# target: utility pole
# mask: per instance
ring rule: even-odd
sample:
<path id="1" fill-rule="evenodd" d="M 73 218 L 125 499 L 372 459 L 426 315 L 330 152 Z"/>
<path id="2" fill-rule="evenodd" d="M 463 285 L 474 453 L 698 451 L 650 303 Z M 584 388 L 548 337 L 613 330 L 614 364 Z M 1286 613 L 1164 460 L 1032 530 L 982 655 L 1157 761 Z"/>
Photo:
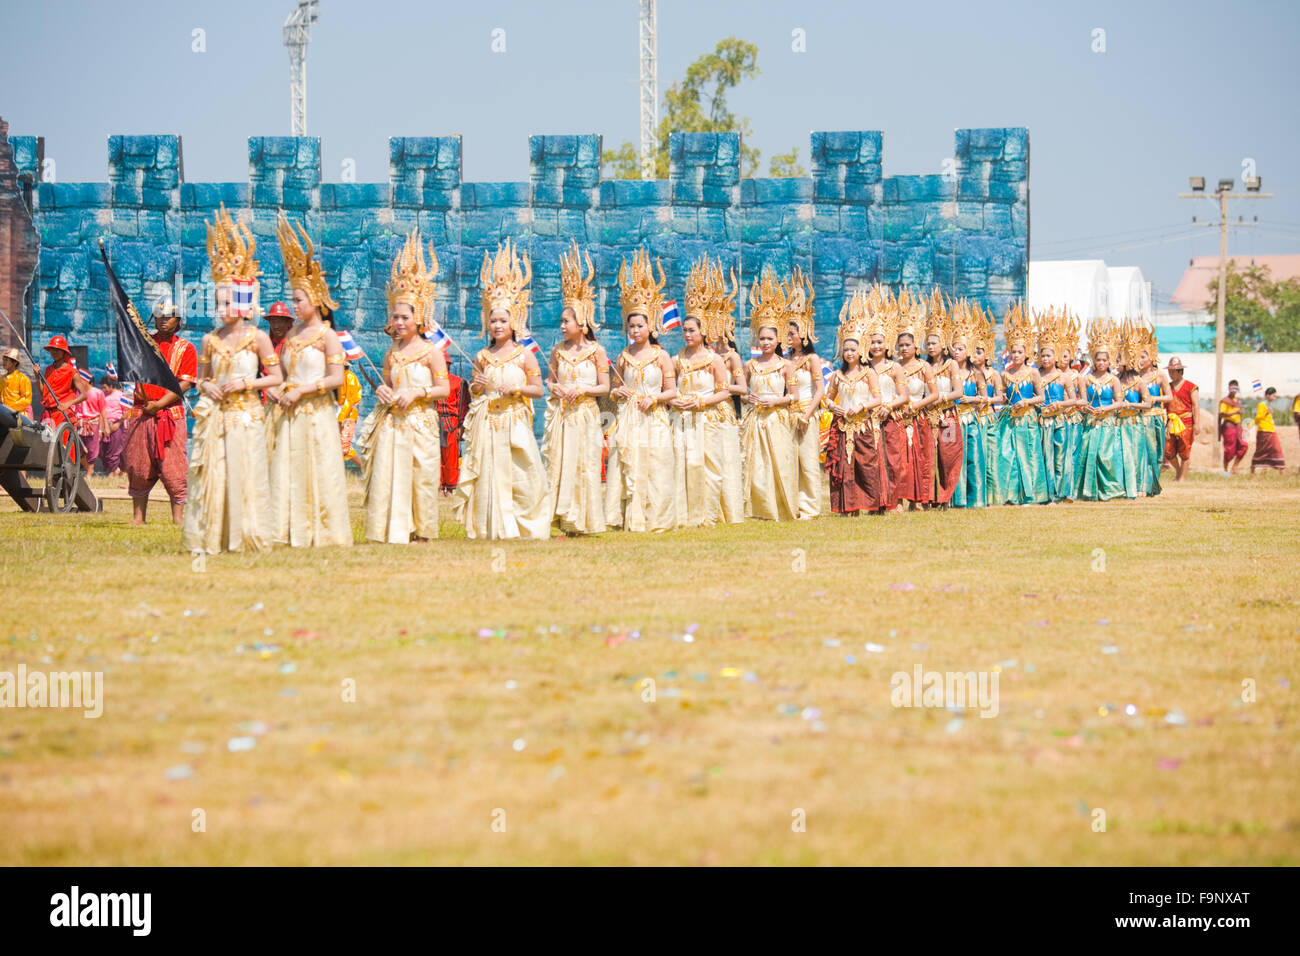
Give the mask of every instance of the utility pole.
<path id="1" fill-rule="evenodd" d="M 317 0 L 299 0 L 297 7 L 287 18 L 283 27 L 283 42 L 289 52 L 290 66 L 291 136 L 305 136 L 307 132 L 306 117 L 306 52 L 310 37 L 310 28 L 318 19 Z"/>
<path id="2" fill-rule="evenodd" d="M 657 19 L 656 0 L 639 0 L 639 44 L 640 130 L 640 159 L 641 179 L 646 180 L 655 179 L 655 157 L 657 150 L 658 107 L 657 88 Z"/>
<path id="3" fill-rule="evenodd" d="M 1217 307 L 1215 349 L 1215 378 L 1213 415 L 1215 423 L 1214 453 L 1216 465 L 1222 459 L 1222 441 L 1218 425 L 1219 408 L 1224 394 L 1223 381 L 1223 368 L 1225 345 L 1225 319 L 1227 256 L 1228 199 L 1244 199 L 1273 198 L 1272 194 L 1260 193 L 1261 180 L 1258 175 L 1244 178 L 1247 192 L 1242 194 L 1230 193 L 1235 183 L 1231 178 L 1218 180 L 1218 189 L 1212 194 L 1205 193 L 1205 177 L 1189 177 L 1190 193 L 1179 194 L 1179 198 L 1216 198 L 1219 206 L 1219 225 L 1220 235 L 1217 292 Z M 1206 226 L 1213 227 L 1215 223 L 1205 223 Z M 1238 223 L 1242 226 L 1255 224 Z"/>

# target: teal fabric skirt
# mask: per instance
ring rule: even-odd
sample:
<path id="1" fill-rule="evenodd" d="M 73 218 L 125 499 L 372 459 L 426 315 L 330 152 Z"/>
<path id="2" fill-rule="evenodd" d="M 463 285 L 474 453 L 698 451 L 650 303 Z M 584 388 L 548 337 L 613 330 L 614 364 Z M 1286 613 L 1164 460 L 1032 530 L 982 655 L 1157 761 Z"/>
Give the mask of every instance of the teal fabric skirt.
<path id="1" fill-rule="evenodd" d="M 1126 498 L 1136 498 L 1142 489 L 1139 477 L 1144 470 L 1147 452 L 1144 428 L 1140 416 L 1128 416 L 1117 420 L 1120 442 L 1120 478 Z"/>
<path id="2" fill-rule="evenodd" d="M 1050 500 L 1048 488 L 1047 467 L 1043 452 L 1043 441 L 1036 411 L 1014 416 L 1004 410 L 999 417 L 999 466 L 1002 488 L 1002 502 L 1015 504 L 1046 503 Z"/>
<path id="3" fill-rule="evenodd" d="M 1072 498 L 1074 494 L 1074 454 L 1071 424 L 1063 414 L 1039 419 L 1045 463 L 1048 493 L 1051 500 L 1056 501 Z"/>
<path id="4" fill-rule="evenodd" d="M 1086 501 L 1107 500 L 1124 495 L 1124 488 L 1120 477 L 1121 455 L 1118 423 L 1113 413 L 1099 419 L 1090 416 L 1082 425 L 1081 440 L 1076 487 L 1076 498 Z"/>
<path id="5" fill-rule="evenodd" d="M 1003 503 L 1000 459 L 1000 434 L 999 429 L 1000 415 L 991 411 L 982 414 L 976 413 L 982 440 L 985 472 L 984 491 L 986 506 L 999 505 Z"/>
<path id="6" fill-rule="evenodd" d="M 1157 414 L 1146 414 L 1141 417 L 1146 445 L 1145 466 L 1139 478 L 1139 484 L 1148 496 L 1158 495 L 1161 491 L 1160 475 L 1164 454 L 1166 438 L 1166 421 Z"/>
<path id="7" fill-rule="evenodd" d="M 986 506 L 986 489 L 987 477 L 983 431 L 977 415 L 973 413 L 959 415 L 959 422 L 962 429 L 965 456 L 963 466 L 951 503 L 953 507 L 970 508 L 981 508 Z"/>

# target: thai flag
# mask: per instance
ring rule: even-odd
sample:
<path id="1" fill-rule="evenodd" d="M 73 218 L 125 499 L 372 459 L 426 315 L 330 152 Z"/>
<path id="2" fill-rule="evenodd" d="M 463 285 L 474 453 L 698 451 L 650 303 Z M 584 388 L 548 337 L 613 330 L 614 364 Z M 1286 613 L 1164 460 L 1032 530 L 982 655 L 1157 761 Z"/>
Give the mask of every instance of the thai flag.
<path id="1" fill-rule="evenodd" d="M 245 280 L 237 279 L 233 281 L 233 291 L 231 303 L 232 314 L 240 316 L 249 316 L 252 312 L 256 296 L 256 280 L 250 279 Z"/>
<path id="2" fill-rule="evenodd" d="M 119 399 L 119 403 L 124 412 L 128 412 L 132 409 L 134 404 L 133 399 L 133 386 L 129 389 L 124 388 Z"/>
<path id="3" fill-rule="evenodd" d="M 106 374 L 115 379 L 117 378 L 117 371 L 114 363 L 108 362 L 105 367 Z"/>
<path id="4" fill-rule="evenodd" d="M 543 350 L 532 336 L 527 336 L 518 340 L 520 345 L 522 345 L 528 349 L 536 356 L 540 359 L 543 354 Z"/>
<path id="5" fill-rule="evenodd" d="M 1262 394 L 1263 390 L 1262 382 L 1259 378 L 1252 381 L 1252 390 L 1255 395 Z"/>
<path id="6" fill-rule="evenodd" d="M 74 358 L 73 364 L 77 369 L 78 375 L 88 383 L 93 384 L 93 377 L 90 372 L 77 366 Z"/>
<path id="7" fill-rule="evenodd" d="M 831 376 L 833 372 L 831 364 L 823 360 L 821 372 L 823 380 L 824 387 L 828 389 Z"/>
<path id="8" fill-rule="evenodd" d="M 348 360 L 353 361 L 358 360 L 363 357 L 364 353 L 348 331 L 344 330 L 336 330 L 336 334 Z"/>
<path id="9" fill-rule="evenodd" d="M 663 327 L 664 331 L 680 328 L 682 324 L 676 300 L 671 300 L 664 304 L 663 313 Z"/>
<path id="10" fill-rule="evenodd" d="M 757 358 L 762 354 L 761 349 L 755 346 L 751 346 L 750 353 L 752 358 Z"/>
<path id="11" fill-rule="evenodd" d="M 437 346 L 446 354 L 449 350 L 452 341 L 436 322 L 432 322 L 432 327 L 426 330 L 423 337 Z"/>

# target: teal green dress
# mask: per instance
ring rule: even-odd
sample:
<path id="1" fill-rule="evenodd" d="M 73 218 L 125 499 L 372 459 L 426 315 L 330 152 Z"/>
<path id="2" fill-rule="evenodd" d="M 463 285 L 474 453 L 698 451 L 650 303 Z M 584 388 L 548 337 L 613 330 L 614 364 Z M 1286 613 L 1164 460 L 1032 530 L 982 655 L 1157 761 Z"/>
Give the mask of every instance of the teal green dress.
<path id="1" fill-rule="evenodd" d="M 1013 414 L 1011 407 L 1015 402 L 1034 398 L 1033 380 L 1028 375 L 1018 383 L 1004 378 L 1006 405 L 999 415 L 999 469 L 1001 473 L 1003 502 L 1014 504 L 1047 503 L 1051 500 L 1048 489 L 1047 468 L 1043 452 L 1043 440 L 1036 407 L 1032 406 Z"/>
<path id="2" fill-rule="evenodd" d="M 1146 447 L 1145 466 L 1139 480 L 1140 485 L 1148 496 L 1158 495 L 1161 491 L 1160 474 L 1164 455 L 1166 435 L 1166 419 L 1162 406 L 1154 404 L 1152 409 L 1146 410 L 1142 413 L 1141 419 Z M 1153 381 L 1148 384 L 1148 393 L 1153 398 L 1161 396 L 1161 388 L 1158 381 Z"/>
<path id="3" fill-rule="evenodd" d="M 1140 474 L 1144 471 L 1147 451 L 1144 427 L 1138 410 L 1127 408 L 1118 412 L 1118 427 L 1120 442 L 1120 476 L 1125 498 L 1136 498 L 1141 489 Z M 1141 401 L 1140 383 L 1135 382 L 1124 392 L 1124 401 L 1134 403 Z"/>
<path id="4" fill-rule="evenodd" d="M 1076 498 L 1087 501 L 1106 500 L 1123 495 L 1124 490 L 1120 477 L 1120 456 L 1118 423 L 1114 410 L 1100 415 L 1089 414 L 1082 425 L 1076 489 Z M 1114 387 L 1108 383 L 1104 388 L 1089 380 L 1086 389 L 1087 401 L 1093 409 L 1114 404 Z"/>
<path id="5" fill-rule="evenodd" d="M 959 424 L 962 430 L 964 449 L 964 462 L 951 503 L 953 507 L 970 508 L 981 508 L 986 506 L 986 468 L 983 432 L 975 406 L 958 399 L 957 407 Z M 963 396 L 968 398 L 977 396 L 978 383 L 968 378 L 963 386 Z"/>
<path id="6" fill-rule="evenodd" d="M 1046 478 L 1050 500 L 1058 501 L 1072 498 L 1074 493 L 1074 449 L 1072 445 L 1072 428 L 1067 411 L 1059 411 L 1054 414 L 1040 414 L 1039 418 L 1046 469 Z M 1043 385 L 1045 406 L 1065 401 L 1065 390 L 1059 379 Z"/>
<path id="7" fill-rule="evenodd" d="M 976 414 L 982 439 L 985 467 L 985 476 L 984 487 L 986 504 L 990 506 L 1003 503 L 999 445 L 999 416 L 992 405 L 980 407 Z M 986 394 L 989 399 L 996 396 L 995 386 L 989 382 L 986 386 Z"/>

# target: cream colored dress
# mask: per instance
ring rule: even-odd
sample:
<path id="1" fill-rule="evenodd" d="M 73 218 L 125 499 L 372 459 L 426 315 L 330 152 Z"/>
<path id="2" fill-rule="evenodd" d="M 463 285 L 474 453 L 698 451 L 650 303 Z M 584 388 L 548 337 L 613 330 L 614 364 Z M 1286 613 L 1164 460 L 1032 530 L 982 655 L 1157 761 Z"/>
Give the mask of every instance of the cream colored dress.
<path id="1" fill-rule="evenodd" d="M 432 539 L 439 535 L 438 493 L 440 484 L 441 452 L 437 400 L 418 398 L 404 411 L 395 404 L 377 406 L 363 423 L 353 444 L 362 467 L 365 493 L 365 535 L 368 540 L 391 543 L 409 543 L 413 537 Z M 433 374 L 425 361 L 435 346 L 431 346 L 408 358 L 395 351 L 391 357 L 389 374 L 392 390 L 421 389 L 435 385 Z"/>
<path id="2" fill-rule="evenodd" d="M 269 414 L 270 477 L 272 541 L 298 547 L 352 545 L 352 534 L 336 408 L 331 391 L 303 395 L 288 411 L 277 406 Z M 327 326 L 320 326 L 318 334 L 286 338 L 280 353 L 285 375 L 284 391 L 294 385 L 310 387 L 326 375 L 326 355 L 319 345 L 325 334 L 333 334 Z"/>
<path id="3" fill-rule="evenodd" d="M 813 374 L 820 375 L 820 369 L 814 371 L 813 364 L 816 360 L 809 355 L 796 370 L 798 408 L 791 404 L 791 417 L 796 447 L 797 486 L 796 505 L 796 518 L 809 519 L 822 516 L 822 472 L 820 464 L 820 429 L 817 409 L 807 425 L 800 425 L 797 419 L 809 410 L 815 392 Z"/>
<path id="4" fill-rule="evenodd" d="M 712 527 L 721 516 L 724 475 L 723 429 L 726 423 L 726 408 L 730 403 L 729 396 L 723 403 L 696 410 L 672 410 L 670 417 L 673 430 L 675 462 L 675 513 L 678 527 Z M 713 371 L 715 352 L 707 349 L 691 361 L 679 355 L 674 361 L 679 397 L 711 398 L 717 387 Z"/>
<path id="5" fill-rule="evenodd" d="M 532 400 L 522 395 L 492 395 L 490 391 L 472 398 L 464 424 L 466 446 L 461 465 L 456 504 L 469 539 L 549 539 L 550 530 L 550 493 L 547 475 L 533 431 Z M 520 388 L 526 384 L 525 360 L 528 350 L 518 345 L 501 359 L 483 348 L 474 363 L 496 387 Z"/>
<path id="6" fill-rule="evenodd" d="M 721 501 L 721 519 L 727 523 L 742 523 L 745 519 L 745 502 L 743 478 L 743 459 L 740 442 L 740 421 L 736 413 L 734 396 L 729 395 L 726 401 L 716 407 L 722 412 L 719 427 L 723 475 Z M 735 383 L 728 364 L 729 386 Z M 724 356 L 725 363 L 729 357 Z"/>
<path id="7" fill-rule="evenodd" d="M 568 534 L 591 534 L 605 531 L 604 492 L 601 482 L 601 465 L 603 437 L 599 407 L 596 397 L 587 395 L 565 403 L 553 394 L 547 400 L 542 452 L 553 497 L 553 521 Z M 591 344 L 575 353 L 557 348 L 556 380 L 559 384 L 591 387 L 598 384 L 597 345 Z"/>
<path id="8" fill-rule="evenodd" d="M 744 483 L 747 517 L 771 520 L 792 520 L 795 516 L 798 483 L 794 433 L 788 408 L 784 406 L 772 407 L 747 405 L 741 428 L 741 440 L 744 463 Z M 749 395 L 776 398 L 786 395 L 786 382 L 783 362 L 766 371 L 760 371 L 756 362 L 752 360 L 746 367 Z"/>
<path id="9" fill-rule="evenodd" d="M 187 481 L 188 493 L 184 514 L 183 545 L 187 551 L 215 552 L 271 549 L 270 497 L 264 408 L 256 389 L 230 395 L 218 403 L 205 395 L 196 403 Z M 240 378 L 257 379 L 259 366 L 255 330 L 250 329 L 238 343 L 229 348 L 214 334 L 205 345 L 212 376 L 218 385 Z"/>
<path id="10" fill-rule="evenodd" d="M 675 527 L 675 459 L 672 430 L 668 410 L 661 402 L 643 412 L 633 399 L 622 402 L 610 440 L 606 474 L 606 523 L 632 531 L 663 532 Z M 664 389 L 658 359 L 666 353 L 656 345 L 636 361 L 625 351 L 619 358 L 619 370 L 624 385 L 632 389 L 637 396 L 656 395 Z"/>

